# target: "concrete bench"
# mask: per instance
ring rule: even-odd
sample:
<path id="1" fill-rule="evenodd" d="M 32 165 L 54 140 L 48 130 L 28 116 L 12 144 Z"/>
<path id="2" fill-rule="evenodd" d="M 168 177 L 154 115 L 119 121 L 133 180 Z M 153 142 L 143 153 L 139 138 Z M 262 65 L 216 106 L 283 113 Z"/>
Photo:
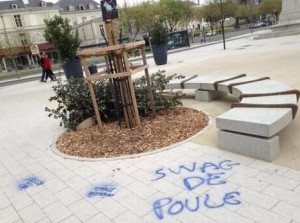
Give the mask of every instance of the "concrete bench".
<path id="1" fill-rule="evenodd" d="M 223 76 L 197 76 L 193 76 L 182 80 L 177 80 L 169 85 L 167 85 L 167 89 L 196 89 L 196 99 L 203 101 L 209 101 L 221 95 L 230 93 L 239 98 L 241 102 L 232 104 L 232 109 L 217 117 L 216 120 L 216 126 L 218 129 L 218 148 L 257 158 L 268 161 L 272 161 L 279 152 L 280 148 L 279 143 L 279 132 L 287 126 L 292 121 L 296 114 L 298 107 L 299 91 L 292 89 L 284 83 L 272 80 L 267 77 L 251 77 L 244 75 L 239 75 L 233 76 L 227 75 Z"/>

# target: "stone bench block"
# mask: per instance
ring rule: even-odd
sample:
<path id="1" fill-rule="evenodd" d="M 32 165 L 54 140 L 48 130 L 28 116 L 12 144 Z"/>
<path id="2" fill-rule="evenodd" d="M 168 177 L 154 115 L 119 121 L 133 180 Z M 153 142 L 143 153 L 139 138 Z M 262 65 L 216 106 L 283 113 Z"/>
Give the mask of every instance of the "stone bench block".
<path id="1" fill-rule="evenodd" d="M 182 89 L 182 82 L 186 83 L 185 82 L 185 81 L 190 79 L 192 75 L 190 76 L 186 76 L 185 78 L 181 79 L 175 79 L 170 81 L 165 87 L 165 89 Z"/>
<path id="2" fill-rule="evenodd" d="M 185 83 L 185 88 L 188 89 L 201 89 L 201 83 L 202 83 L 206 80 L 211 78 L 211 76 L 197 76 L 197 77 L 193 79 L 186 82 Z"/>
<path id="3" fill-rule="evenodd" d="M 292 94 L 288 95 L 279 95 L 269 96 L 251 97 L 246 97 L 241 100 L 241 103 L 245 103 L 260 104 L 288 104 L 286 103 L 293 104 L 297 104 L 297 99 L 296 95 Z"/>
<path id="4" fill-rule="evenodd" d="M 263 93 L 267 93 L 278 92 L 282 91 L 291 90 L 291 88 L 285 84 L 277 81 L 271 80 L 262 80 L 264 81 L 255 82 L 242 85 L 238 85 L 233 87 L 233 92 L 232 90 L 233 95 L 237 96 L 238 97 L 242 94 L 246 94 Z"/>
<path id="5" fill-rule="evenodd" d="M 228 85 L 229 86 L 231 84 L 236 84 L 248 81 L 252 81 L 257 79 L 260 77 L 254 77 L 244 76 L 246 77 L 242 77 L 237 79 L 231 80 L 224 82 L 219 83 L 218 86 L 218 90 L 224 92 L 229 93 Z"/>
<path id="6" fill-rule="evenodd" d="M 196 90 L 195 93 L 195 100 L 198 101 L 208 102 L 218 98 L 226 95 L 226 93 L 216 91 L 200 90 Z"/>
<path id="7" fill-rule="evenodd" d="M 219 130 L 218 133 L 218 147 L 221 149 L 232 152 L 255 158 L 267 161 L 272 161 L 279 153 L 280 148 L 279 141 L 279 136 L 274 136 L 270 138 L 265 138 L 246 135 L 227 131 Z"/>
<path id="8" fill-rule="evenodd" d="M 215 90 L 214 83 L 218 81 L 222 81 L 228 79 L 236 77 L 238 75 L 221 75 L 219 76 L 210 76 L 210 77 L 206 79 L 201 81 L 200 88 L 198 89 L 205 90 Z M 236 80 L 239 79 L 238 77 Z"/>
<path id="9" fill-rule="evenodd" d="M 280 131 L 288 125 L 292 120 L 292 108 L 250 108 L 244 107 L 246 108 L 234 108 L 224 113 L 216 118 L 216 127 L 220 129 L 225 130 L 241 133 L 248 134 L 265 137 L 270 137 L 274 135 Z"/>

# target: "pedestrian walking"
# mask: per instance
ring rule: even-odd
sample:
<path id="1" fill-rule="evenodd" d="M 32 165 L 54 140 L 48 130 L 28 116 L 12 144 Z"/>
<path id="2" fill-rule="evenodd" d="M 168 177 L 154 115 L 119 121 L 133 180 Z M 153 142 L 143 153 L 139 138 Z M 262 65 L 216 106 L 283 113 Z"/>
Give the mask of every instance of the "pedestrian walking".
<path id="1" fill-rule="evenodd" d="M 46 69 L 45 71 L 44 65 L 44 61 L 45 53 L 44 52 L 40 54 L 39 57 L 39 63 L 42 68 L 42 74 L 40 82 L 46 82 L 45 79 Z"/>
<path id="2" fill-rule="evenodd" d="M 43 61 L 45 71 L 46 75 L 45 81 L 47 81 L 48 77 L 50 77 L 53 82 L 54 80 L 55 82 L 56 78 L 52 70 L 52 67 L 50 59 L 49 59 L 47 54 L 45 54 L 43 58 L 44 58 Z"/>

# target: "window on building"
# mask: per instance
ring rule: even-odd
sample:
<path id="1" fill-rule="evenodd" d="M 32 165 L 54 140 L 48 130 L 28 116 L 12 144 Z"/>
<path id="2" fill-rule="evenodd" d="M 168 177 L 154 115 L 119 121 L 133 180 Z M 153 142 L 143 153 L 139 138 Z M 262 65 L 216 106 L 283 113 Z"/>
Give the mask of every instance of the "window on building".
<path id="1" fill-rule="evenodd" d="M 20 33 L 19 35 L 20 41 L 23 46 L 27 46 L 28 44 L 28 42 L 27 37 L 25 33 Z"/>
<path id="2" fill-rule="evenodd" d="M 40 3 L 42 7 L 47 7 L 47 3 L 46 2 L 42 2 Z"/>
<path id="3" fill-rule="evenodd" d="M 11 4 L 11 8 L 13 9 L 17 9 L 18 8 L 17 4 Z"/>
<path id="4" fill-rule="evenodd" d="M 84 28 L 82 28 L 83 38 L 85 40 L 86 40 L 86 36 Z"/>
<path id="5" fill-rule="evenodd" d="M 82 4 L 78 5 L 78 7 L 79 10 L 84 10 L 85 8 L 86 7 Z"/>
<path id="6" fill-rule="evenodd" d="M 22 27 L 23 26 L 22 23 L 21 16 L 19 15 L 14 15 L 14 19 L 17 27 Z"/>
<path id="7" fill-rule="evenodd" d="M 75 9 L 73 5 L 68 5 L 67 9 L 68 7 L 68 11 L 74 11 Z"/>
<path id="8" fill-rule="evenodd" d="M 51 13 L 47 12 L 45 13 L 44 14 L 44 19 L 48 21 L 50 18 L 50 14 Z"/>
<path id="9" fill-rule="evenodd" d="M 87 5 L 87 8 L 90 9 L 94 9 L 95 8 L 94 4 L 91 4 L 91 3 Z"/>

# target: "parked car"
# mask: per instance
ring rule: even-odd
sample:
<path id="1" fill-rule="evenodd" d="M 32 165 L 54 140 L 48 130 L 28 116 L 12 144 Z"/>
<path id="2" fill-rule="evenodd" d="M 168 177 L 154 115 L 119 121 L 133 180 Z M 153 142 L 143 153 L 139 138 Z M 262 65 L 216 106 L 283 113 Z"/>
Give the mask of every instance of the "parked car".
<path id="1" fill-rule="evenodd" d="M 264 22 L 260 21 L 255 24 L 255 25 L 257 28 L 266 26 L 268 25 Z"/>
<path id="2" fill-rule="evenodd" d="M 180 47 L 186 46 L 186 44 L 180 41 L 175 42 L 172 40 L 171 40 L 167 43 L 168 49 L 174 49 Z"/>
<path id="3" fill-rule="evenodd" d="M 216 32 L 214 31 L 212 32 L 208 32 L 204 35 L 207 37 L 210 37 L 216 35 Z"/>
<path id="4" fill-rule="evenodd" d="M 250 26 L 249 28 L 259 28 L 267 26 L 267 23 L 262 21 L 259 21 L 251 25 Z"/>

